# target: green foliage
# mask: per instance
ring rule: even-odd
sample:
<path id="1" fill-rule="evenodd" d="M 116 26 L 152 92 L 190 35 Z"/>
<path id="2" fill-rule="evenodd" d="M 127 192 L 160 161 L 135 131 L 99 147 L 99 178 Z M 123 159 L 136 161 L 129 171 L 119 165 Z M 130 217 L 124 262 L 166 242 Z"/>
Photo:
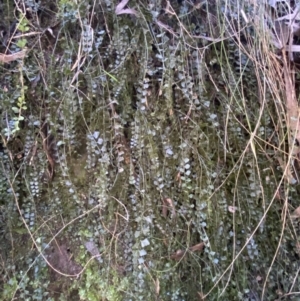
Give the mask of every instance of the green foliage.
<path id="1" fill-rule="evenodd" d="M 28 32 L 30 28 L 29 25 L 29 21 L 27 19 L 25 15 L 21 15 L 21 17 L 20 17 L 17 29 L 22 33 L 24 33 Z"/>
<path id="2" fill-rule="evenodd" d="M 297 208 L 297 188 L 288 186 L 277 161 L 278 154 L 286 156 L 286 126 L 281 121 L 284 114 L 277 104 L 281 94 L 273 88 L 281 83 L 267 77 L 273 65 L 262 67 L 267 61 L 265 40 L 240 15 L 241 10 L 253 16 L 258 13 L 250 3 L 217 1 L 217 6 L 208 2 L 197 8 L 186 1 L 171 1 L 167 8 L 164 1 L 128 2 L 128 9 L 139 11 L 137 16 L 126 13 L 116 16 L 116 3 L 109 1 L 96 2 L 60 0 L 55 2 L 22 1 L 27 16 L 20 11 L 16 21 L 12 10 L 8 16 L 18 23 L 15 34 L 23 36 L 8 46 L 10 51 L 27 46 L 30 50 L 23 61 L 14 61 L 1 67 L 1 130 L 2 144 L 0 148 L 0 213 L 1 255 L 5 263 L 0 283 L 1 299 L 42 300 L 198 300 L 200 295 L 208 294 L 208 300 L 274 300 L 299 286 L 297 260 L 298 225 L 289 220 L 281 224 L 282 202 L 273 198 L 288 200 Z M 53 245 L 68 259 L 66 264 L 54 265 Z"/>
<path id="3" fill-rule="evenodd" d="M 17 289 L 17 285 L 18 283 L 16 278 L 15 277 L 11 277 L 8 281 L 8 282 L 4 284 L 2 292 L 1 297 L 2 300 L 6 300 L 11 299 L 14 294 L 16 289 Z"/>
<path id="4" fill-rule="evenodd" d="M 19 39 L 16 44 L 17 46 L 18 47 L 22 49 L 23 47 L 24 49 L 27 43 L 27 40 L 25 39 Z"/>
<path id="5" fill-rule="evenodd" d="M 115 301 L 124 300 L 124 290 L 128 289 L 129 282 L 126 277 L 121 277 L 113 271 L 107 271 L 99 275 L 98 268 L 90 266 L 86 269 L 81 281 L 84 284 L 80 287 L 79 292 L 80 300 L 84 300 L 95 301 L 100 300 Z M 98 280 L 101 279 L 101 281 Z"/>

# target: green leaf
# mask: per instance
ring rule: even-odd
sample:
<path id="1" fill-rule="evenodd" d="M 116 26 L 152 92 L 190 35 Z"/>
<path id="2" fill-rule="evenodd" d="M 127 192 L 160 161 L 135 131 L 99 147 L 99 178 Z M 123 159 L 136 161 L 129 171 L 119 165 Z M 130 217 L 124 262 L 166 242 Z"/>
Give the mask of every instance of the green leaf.
<path id="1" fill-rule="evenodd" d="M 24 48 L 26 46 L 27 42 L 27 40 L 25 39 L 21 39 L 17 41 L 16 45 L 20 48 Z"/>

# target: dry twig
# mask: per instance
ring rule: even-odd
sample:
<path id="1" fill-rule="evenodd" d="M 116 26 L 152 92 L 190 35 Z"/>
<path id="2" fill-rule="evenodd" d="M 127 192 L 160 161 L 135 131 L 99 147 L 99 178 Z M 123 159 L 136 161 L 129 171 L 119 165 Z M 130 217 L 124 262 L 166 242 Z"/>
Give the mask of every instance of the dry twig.
<path id="1" fill-rule="evenodd" d="M 23 50 L 12 54 L 1 54 L 0 52 L 0 62 L 3 63 L 8 63 L 14 61 L 18 59 L 21 59 L 25 57 L 26 51 L 27 50 Z"/>

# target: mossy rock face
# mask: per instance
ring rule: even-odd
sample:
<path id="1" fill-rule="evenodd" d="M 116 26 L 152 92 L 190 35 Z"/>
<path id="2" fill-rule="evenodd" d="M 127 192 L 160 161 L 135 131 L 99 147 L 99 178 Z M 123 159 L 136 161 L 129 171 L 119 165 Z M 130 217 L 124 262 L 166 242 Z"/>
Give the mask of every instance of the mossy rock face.
<path id="1" fill-rule="evenodd" d="M 285 219 L 284 230 L 281 220 L 284 199 L 297 208 L 297 189 L 283 181 L 282 165 L 278 164 L 280 157 L 287 161 L 288 145 L 282 110 L 278 106 L 280 80 L 271 82 L 267 76 L 271 66 L 262 68 L 263 62 L 269 63 L 265 45 L 254 23 L 250 25 L 239 15 L 242 10 L 254 18 L 258 13 L 250 4 L 238 2 L 239 6 L 219 1 L 198 6 L 184 1 L 127 3 L 123 8 L 112 2 L 63 1 L 25 1 L 0 3 L 0 12 L 6 12 L 0 27 L 4 30 L 15 20 L 23 26 L 10 35 L 10 44 L 4 46 L 0 53 L 21 51 L 22 42 L 28 48 L 25 59 L 0 65 L 1 138 L 0 157 L 0 252 L 5 263 L 0 284 L 0 300 L 43 300 L 198 300 L 209 293 L 208 300 L 274 300 L 289 291 L 291 282 L 297 287 L 297 241 L 298 226 L 294 220 Z M 231 32 L 240 27 L 236 35 Z"/>

